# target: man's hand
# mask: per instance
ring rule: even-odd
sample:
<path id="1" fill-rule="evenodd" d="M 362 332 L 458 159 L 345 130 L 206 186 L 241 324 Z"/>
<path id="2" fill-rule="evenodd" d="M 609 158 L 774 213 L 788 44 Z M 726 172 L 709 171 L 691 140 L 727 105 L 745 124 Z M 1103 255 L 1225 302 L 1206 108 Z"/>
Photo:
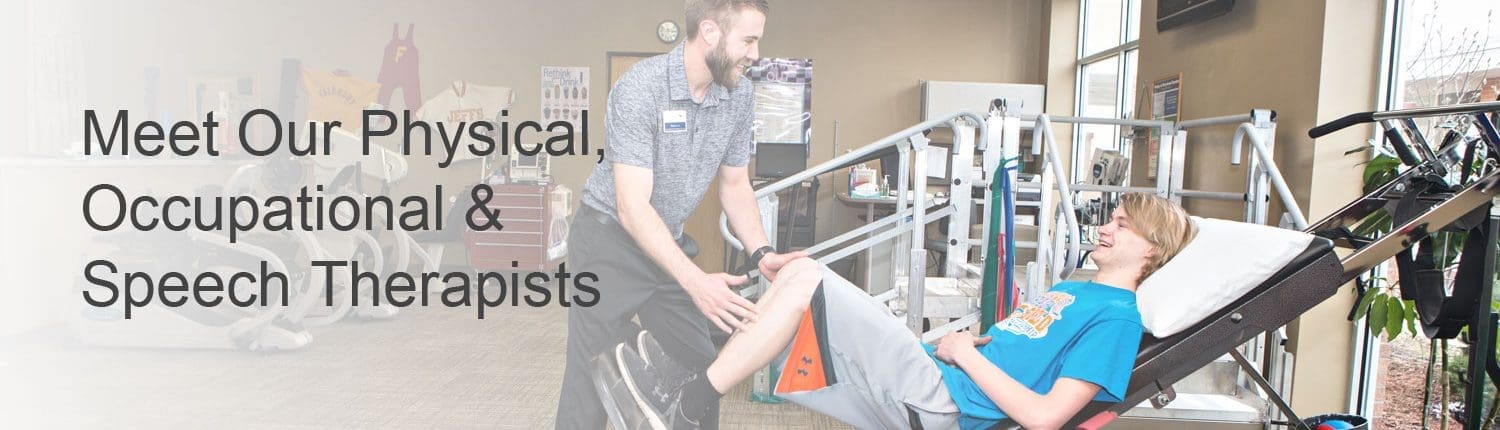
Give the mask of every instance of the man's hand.
<path id="1" fill-rule="evenodd" d="M 988 336 L 977 337 L 968 331 L 960 331 L 951 333 L 939 339 L 934 355 L 939 359 L 945 362 L 956 365 L 960 357 L 972 354 L 979 354 L 976 347 L 987 344 L 992 339 Z"/>
<path id="2" fill-rule="evenodd" d="M 747 276 L 736 276 L 723 273 L 699 273 L 698 275 L 679 281 L 683 288 L 692 299 L 695 305 L 708 320 L 726 332 L 731 333 L 735 330 L 745 328 L 745 323 L 754 320 L 758 312 L 753 303 L 733 291 L 729 287 L 747 282 Z"/>
<path id="3" fill-rule="evenodd" d="M 769 281 L 774 281 L 779 270 L 789 262 L 798 258 L 807 257 L 808 253 L 801 251 L 796 251 L 784 254 L 770 253 L 763 256 L 758 264 L 758 270 Z"/>

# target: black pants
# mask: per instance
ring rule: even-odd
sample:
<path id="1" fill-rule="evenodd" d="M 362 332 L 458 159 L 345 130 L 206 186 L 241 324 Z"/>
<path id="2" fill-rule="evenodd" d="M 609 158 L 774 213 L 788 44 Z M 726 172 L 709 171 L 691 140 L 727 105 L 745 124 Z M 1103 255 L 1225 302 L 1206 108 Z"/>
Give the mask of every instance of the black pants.
<path id="1" fill-rule="evenodd" d="M 557 410 L 556 429 L 603 429 L 607 418 L 591 379 L 591 360 L 603 352 L 613 353 L 618 343 L 629 342 L 634 349 L 635 336 L 641 328 L 650 331 L 670 356 L 690 368 L 705 369 L 717 355 L 709 333 L 708 322 L 682 288 L 640 249 L 626 231 L 606 215 L 584 205 L 575 218 L 570 229 L 568 241 L 568 265 L 571 272 L 590 271 L 598 276 L 599 301 L 593 307 L 569 306 L 566 368 Z M 702 421 L 702 429 L 718 428 L 718 405 L 716 401 Z M 640 327 L 630 320 L 638 315 Z"/>

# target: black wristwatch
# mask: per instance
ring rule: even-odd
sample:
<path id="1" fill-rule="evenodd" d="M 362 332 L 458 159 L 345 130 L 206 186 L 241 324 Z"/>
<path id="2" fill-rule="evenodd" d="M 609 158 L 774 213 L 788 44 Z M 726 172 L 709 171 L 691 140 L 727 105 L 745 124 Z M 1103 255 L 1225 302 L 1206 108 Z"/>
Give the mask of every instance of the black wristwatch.
<path id="1" fill-rule="evenodd" d="M 759 248 L 750 254 L 747 260 L 747 266 L 752 270 L 758 268 L 759 263 L 767 254 L 774 253 L 775 249 L 768 245 Z"/>

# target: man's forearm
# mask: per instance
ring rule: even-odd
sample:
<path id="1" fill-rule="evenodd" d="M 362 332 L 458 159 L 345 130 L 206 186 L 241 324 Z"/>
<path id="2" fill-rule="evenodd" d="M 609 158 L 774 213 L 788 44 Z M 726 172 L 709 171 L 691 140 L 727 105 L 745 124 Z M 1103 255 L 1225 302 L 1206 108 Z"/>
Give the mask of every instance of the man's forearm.
<path id="1" fill-rule="evenodd" d="M 703 272 L 682 252 L 662 219 L 650 206 L 635 206 L 620 204 L 618 208 L 618 215 L 622 226 L 646 254 L 673 279 L 681 280 Z"/>
<path id="2" fill-rule="evenodd" d="M 719 191 L 721 203 L 727 216 L 731 230 L 740 241 L 747 253 L 769 244 L 764 231 L 758 205 L 754 195 L 754 191 L 747 180 L 722 183 Z"/>

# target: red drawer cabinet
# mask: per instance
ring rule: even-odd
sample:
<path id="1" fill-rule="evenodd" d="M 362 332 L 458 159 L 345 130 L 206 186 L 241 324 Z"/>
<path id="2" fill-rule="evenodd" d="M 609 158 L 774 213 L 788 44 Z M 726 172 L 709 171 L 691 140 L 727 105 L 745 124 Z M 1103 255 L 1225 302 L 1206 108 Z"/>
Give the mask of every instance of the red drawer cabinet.
<path id="1" fill-rule="evenodd" d="M 554 208 L 553 197 L 554 185 L 507 184 L 492 186 L 495 194 L 486 205 L 490 211 L 499 210 L 499 219 L 504 228 L 498 231 L 465 231 L 465 242 L 469 264 L 474 270 L 497 271 L 519 270 L 532 271 L 550 270 L 565 251 L 563 238 L 566 234 L 566 219 L 557 220 L 553 218 L 566 218 L 567 208 Z M 474 213 L 476 221 L 484 221 L 479 213 Z M 564 229 L 558 231 L 559 224 Z M 514 268 L 512 262 L 518 263 Z"/>

